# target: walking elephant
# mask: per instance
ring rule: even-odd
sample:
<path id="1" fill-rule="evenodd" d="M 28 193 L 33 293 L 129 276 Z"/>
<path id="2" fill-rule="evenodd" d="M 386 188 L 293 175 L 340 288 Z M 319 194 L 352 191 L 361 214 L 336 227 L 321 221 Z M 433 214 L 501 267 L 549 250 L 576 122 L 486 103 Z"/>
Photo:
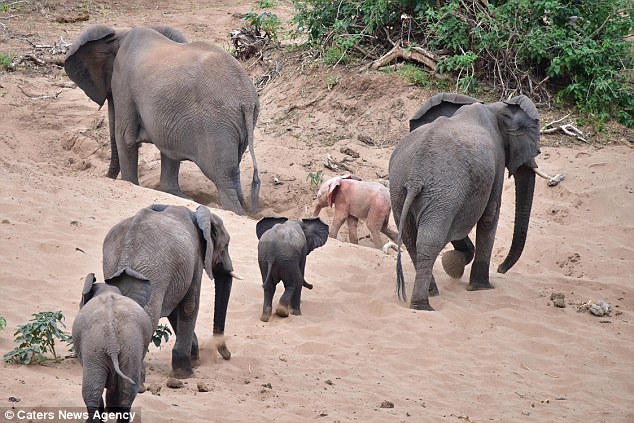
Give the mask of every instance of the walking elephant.
<path id="1" fill-rule="evenodd" d="M 433 310 L 429 302 L 429 295 L 437 295 L 438 291 L 432 272 L 433 263 L 447 243 L 451 242 L 455 249 L 443 255 L 443 267 L 450 276 L 458 278 L 462 276 L 465 266 L 474 259 L 467 290 L 491 289 L 489 268 L 499 215 L 505 168 L 515 180 L 515 225 L 512 243 L 507 257 L 497 270 L 503 274 L 517 262 L 523 250 L 528 230 L 535 180 L 536 157 L 539 153 L 539 113 L 530 99 L 524 96 L 486 105 L 475 99 L 463 95 L 443 93 L 433 97 L 424 104 L 410 122 L 411 131 L 395 147 L 389 163 L 390 193 L 395 220 L 398 226 L 399 241 L 404 243 L 415 267 L 416 275 L 410 305 L 412 309 Z M 400 251 L 397 256 L 397 294 L 406 301 Z M 476 226 L 476 248 L 467 235 Z"/>
<path id="2" fill-rule="evenodd" d="M 144 382 L 145 373 L 143 361 L 154 330 L 149 317 L 140 305 L 131 299 L 122 295 L 117 287 L 104 283 L 96 283 L 95 275 L 91 273 L 85 279 L 80 308 L 72 327 L 72 337 L 77 357 L 83 368 L 82 395 L 88 411 L 88 421 L 101 422 L 95 416 L 95 412 L 104 413 L 103 389 L 107 390 L 105 403 L 109 411 L 119 411 L 125 416 L 129 412 L 140 387 Z M 144 290 L 150 291 L 150 282 L 144 280 Z M 128 422 L 127 417 L 119 420 Z"/>
<path id="3" fill-rule="evenodd" d="M 372 240 L 376 247 L 387 249 L 381 241 L 380 232 L 384 233 L 393 242 L 397 242 L 397 232 L 388 226 L 391 209 L 389 190 L 383 185 L 377 182 L 364 181 L 353 175 L 348 174 L 341 176 L 336 176 L 323 183 L 317 193 L 313 215 L 317 217 L 323 207 L 331 207 L 334 203 L 335 213 L 330 231 L 330 236 L 336 238 L 342 224 L 347 221 L 349 232 L 350 242 L 358 245 L 358 237 L 357 226 L 359 220 L 365 221 L 370 232 Z"/>
<path id="4" fill-rule="evenodd" d="M 193 375 L 192 364 L 199 358 L 197 337 L 194 332 L 200 301 L 201 284 L 203 268 L 215 284 L 213 335 L 217 338 L 218 351 L 225 360 L 231 356 L 223 338 L 228 302 L 234 277 L 239 278 L 234 272 L 228 249 L 230 238 L 221 219 L 202 205 L 194 212 L 183 206 L 168 206 L 155 204 L 138 212 L 135 216 L 125 219 L 111 228 L 105 238 L 103 246 L 103 272 L 108 284 L 116 286 L 122 294 L 131 298 L 141 305 L 150 317 L 154 331 L 161 317 L 168 317 L 176 338 L 172 353 L 172 375 L 182 378 Z M 148 279 L 151 289 L 147 289 Z"/>
<path id="5" fill-rule="evenodd" d="M 84 30 L 68 51 L 64 65 L 67 74 L 93 101 L 102 106 L 107 98 L 112 152 L 108 176 L 115 179 L 121 170 L 121 178 L 138 185 L 138 148 L 142 142 L 153 143 L 161 152 L 160 189 L 178 196 L 185 197 L 180 189 L 178 177 L 181 160 L 193 161 L 216 186 L 221 206 L 240 214 L 244 214 L 244 200 L 240 180 L 240 163 L 245 150 L 249 147 L 254 169 L 251 187 L 251 213 L 257 212 L 260 183 L 253 143 L 253 133 L 259 112 L 259 101 L 256 89 L 238 61 L 220 47 L 200 42 L 189 43 L 179 32 L 169 27 L 138 27 L 131 29 L 115 29 L 102 25 L 95 25 Z"/>
<path id="6" fill-rule="evenodd" d="M 302 286 L 312 290 L 312 285 L 306 282 L 304 274 L 307 255 L 315 249 L 324 245 L 328 238 L 328 225 L 322 222 L 320 218 L 311 218 L 299 220 L 289 220 L 284 217 L 267 217 L 260 220 L 256 225 L 256 234 L 259 240 L 258 247 L 258 261 L 263 283 L 264 297 L 263 310 L 260 321 L 268 322 L 272 312 L 272 300 L 278 283 L 281 279 L 284 284 L 285 290 L 276 309 L 276 314 L 282 317 L 288 317 L 289 311 L 295 315 L 302 315 L 300 309 Z"/>

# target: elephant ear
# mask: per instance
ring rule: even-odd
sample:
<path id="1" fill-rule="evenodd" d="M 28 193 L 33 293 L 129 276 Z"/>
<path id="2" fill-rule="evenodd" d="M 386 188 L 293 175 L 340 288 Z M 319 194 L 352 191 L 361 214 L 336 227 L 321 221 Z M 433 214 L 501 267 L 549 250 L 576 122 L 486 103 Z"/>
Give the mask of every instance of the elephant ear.
<path id="1" fill-rule="evenodd" d="M 462 94 L 450 93 L 440 93 L 427 100 L 409 121 L 410 128 L 410 132 L 421 126 L 432 122 L 442 116 L 449 117 L 453 116 L 458 109 L 463 106 L 475 103 L 481 103 L 480 100 Z"/>
<path id="2" fill-rule="evenodd" d="M 232 263 L 229 255 L 228 248 L 230 237 L 221 218 L 210 212 L 208 208 L 204 206 L 199 206 L 195 213 L 195 217 L 196 223 L 202 233 L 205 240 L 204 267 L 210 279 L 214 279 L 213 269 L 216 268 L 224 273 L 228 273 L 233 271 Z"/>
<path id="3" fill-rule="evenodd" d="M 110 92 L 113 64 L 121 42 L 127 31 L 118 31 L 103 25 L 95 25 L 84 30 L 70 48 L 65 59 L 64 66 L 66 72 L 70 79 L 76 83 L 93 101 L 102 106 Z"/>
<path id="4" fill-rule="evenodd" d="M 141 307 L 145 307 L 149 301 L 151 294 L 151 283 L 149 279 L 140 273 L 129 268 L 124 268 L 119 270 L 105 280 L 105 284 L 118 288 L 122 295 L 130 298 L 139 304 Z"/>
<path id="5" fill-rule="evenodd" d="M 94 294 L 93 289 L 93 285 L 96 281 L 94 273 L 90 273 L 86 276 L 82 292 L 82 298 L 80 302 L 80 309 L 92 298 Z"/>
<path id="6" fill-rule="evenodd" d="M 184 35 L 177 30 L 169 26 L 161 25 L 157 25 L 155 26 L 151 26 L 150 28 L 160 33 L 171 40 L 180 43 L 188 43 L 188 41 Z"/>
<path id="7" fill-rule="evenodd" d="M 303 230 L 307 240 L 308 254 L 316 248 L 323 246 L 327 241 L 329 233 L 329 226 L 318 217 L 313 218 L 308 218 L 302 219 L 301 224 Z"/>
<path id="8" fill-rule="evenodd" d="M 256 233 L 258 240 L 261 239 L 262 235 L 270 229 L 277 224 L 284 224 L 288 219 L 285 217 L 267 217 L 260 219 L 256 225 Z"/>
<path id="9" fill-rule="evenodd" d="M 537 167 L 534 158 L 540 153 L 539 142 L 540 135 L 539 124 L 540 115 L 537 109 L 532 101 L 527 97 L 522 95 L 503 102 L 507 107 L 502 110 L 498 116 L 498 124 L 501 130 L 507 135 L 508 141 L 508 148 L 506 160 L 506 166 L 510 175 L 514 175 L 516 171 L 520 166 L 525 165 L 532 167 Z"/>

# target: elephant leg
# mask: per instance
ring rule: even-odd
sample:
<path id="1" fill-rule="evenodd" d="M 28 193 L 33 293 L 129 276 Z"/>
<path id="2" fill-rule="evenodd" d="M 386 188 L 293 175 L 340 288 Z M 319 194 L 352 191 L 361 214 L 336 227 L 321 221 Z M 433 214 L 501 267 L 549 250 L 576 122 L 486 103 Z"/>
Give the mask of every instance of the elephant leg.
<path id="1" fill-rule="evenodd" d="M 116 142 L 115 131 L 115 118 L 114 103 L 111 93 L 107 98 L 108 106 L 109 134 L 110 138 L 111 152 L 111 159 L 107 175 L 108 178 L 116 179 L 120 171 L 119 159 Z"/>
<path id="2" fill-rule="evenodd" d="M 296 288 L 291 299 L 291 314 L 296 315 L 301 315 L 301 293 L 302 291 L 303 283 L 300 283 Z"/>
<path id="3" fill-rule="evenodd" d="M 211 180 L 217 188 L 220 205 L 225 209 L 240 215 L 244 215 L 244 199 L 240 181 L 240 170 L 239 166 L 240 158 L 237 153 L 237 140 L 228 131 L 223 135 L 219 135 L 214 141 L 213 145 L 207 145 L 202 153 L 194 160 L 205 176 Z"/>
<path id="4" fill-rule="evenodd" d="M 392 242 L 397 243 L 398 241 L 398 232 L 395 230 L 389 227 L 389 215 L 384 221 L 382 226 L 381 228 L 381 232 L 387 236 Z"/>
<path id="5" fill-rule="evenodd" d="M 181 161 L 172 159 L 161 153 L 161 164 L 160 189 L 163 191 L 182 198 L 189 199 L 180 189 L 178 176 L 181 163 Z"/>
<path id="6" fill-rule="evenodd" d="M 192 362 L 192 366 L 199 366 L 199 346 L 196 334 L 194 331 L 192 338 L 191 358 Z M 168 317 L 174 336 L 176 337 L 178 336 L 177 332 L 178 324 L 178 312 L 173 311 Z"/>
<path id="7" fill-rule="evenodd" d="M 84 365 L 82 385 L 82 396 L 88 412 L 88 422 L 101 422 L 100 418 L 94 418 L 96 412 L 103 413 L 105 410 L 103 398 L 103 393 L 107 378 L 107 370 L 95 365 Z"/>
<path id="8" fill-rule="evenodd" d="M 347 220 L 347 224 L 349 232 L 349 238 L 350 242 L 354 244 L 358 244 L 358 220 L 355 216 L 349 215 L 346 220 Z"/>
<path id="9" fill-rule="evenodd" d="M 192 348 L 194 335 L 194 331 L 199 305 L 199 286 L 192 284 L 187 293 L 172 313 L 176 313 L 176 328 L 175 326 L 176 337 L 175 344 L 172 350 L 172 376 L 178 378 L 187 378 L 193 376 L 192 363 Z"/>
<path id="10" fill-rule="evenodd" d="M 264 298 L 262 316 L 261 314 L 260 320 L 264 322 L 268 322 L 272 313 L 272 303 L 274 295 L 276 290 L 276 286 L 279 280 L 272 277 L 263 284 Z"/>
<path id="11" fill-rule="evenodd" d="M 335 213 L 331 227 L 329 233 L 329 237 L 336 239 L 339 231 L 344 222 L 346 222 L 348 215 L 347 211 L 343 212 L 342 208 L 338 208 L 335 204 Z"/>
<path id="12" fill-rule="evenodd" d="M 381 213 L 381 210 L 373 209 L 369 211 L 367 219 L 366 224 L 370 232 L 372 240 L 376 248 L 381 249 L 384 245 L 381 239 L 380 232 L 388 226 L 384 222 L 388 221 L 385 215 Z M 397 233 L 394 239 L 396 242 L 398 234 Z"/>
<path id="13" fill-rule="evenodd" d="M 432 272 L 434 263 L 444 246 L 441 242 L 440 245 L 436 240 L 440 238 L 437 234 L 444 233 L 442 229 L 442 222 L 438 222 L 434 220 L 422 220 L 419 227 L 416 245 L 416 256 L 415 265 L 416 275 L 411 299 L 410 308 L 420 310 L 434 311 L 429 302 L 429 295 L 438 295 L 438 289 Z M 433 227 L 436 231 L 428 229 Z"/>
<path id="14" fill-rule="evenodd" d="M 499 215 L 499 203 L 496 201 L 490 201 L 485 210 L 476 227 L 476 244 L 474 261 L 471 268 L 470 279 L 466 289 L 470 291 L 489 289 L 495 288 L 490 282 L 489 277 L 489 269 L 495 236 Z"/>
<path id="15" fill-rule="evenodd" d="M 138 122 L 132 119 L 126 119 L 118 117 L 115 123 L 115 128 L 116 142 L 122 179 L 139 186 L 138 175 L 138 152 L 139 146 L 138 142 L 139 132 L 139 127 Z M 118 105 L 119 116 L 136 116 L 136 110 L 125 110 L 131 107 L 128 105 Z"/>
<path id="16" fill-rule="evenodd" d="M 475 248 L 468 236 L 460 240 L 451 242 L 455 250 L 446 251 L 442 256 L 442 266 L 446 273 L 451 277 L 457 279 L 461 278 L 464 272 L 464 267 L 473 260 Z"/>

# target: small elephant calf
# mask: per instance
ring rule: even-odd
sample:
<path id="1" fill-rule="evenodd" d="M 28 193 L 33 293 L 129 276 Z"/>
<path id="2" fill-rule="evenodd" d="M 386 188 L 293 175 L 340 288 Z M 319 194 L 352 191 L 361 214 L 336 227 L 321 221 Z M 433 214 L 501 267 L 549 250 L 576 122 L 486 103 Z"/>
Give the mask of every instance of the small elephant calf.
<path id="1" fill-rule="evenodd" d="M 391 206 L 389 190 L 383 185 L 377 182 L 366 182 L 353 175 L 346 175 L 333 177 L 322 184 L 317 194 L 313 216 L 317 217 L 323 207 L 335 205 L 335 213 L 330 233 L 331 237 L 336 238 L 339 230 L 343 223 L 347 221 L 349 231 L 350 243 L 358 244 L 357 224 L 359 220 L 365 221 L 370 232 L 372 240 L 377 248 L 383 248 L 385 253 L 390 246 L 394 248 L 399 234 L 388 225 L 391 210 Z M 392 242 L 384 245 L 381 240 L 380 232 L 384 233 Z"/>
<path id="2" fill-rule="evenodd" d="M 92 273 L 86 277 L 79 312 L 73 324 L 72 335 L 77 356 L 83 368 L 82 395 L 88 411 L 88 421 L 101 422 L 95 412 L 104 413 L 103 391 L 106 387 L 106 405 L 109 411 L 128 413 L 141 385 L 144 381 L 145 373 L 143 361 L 154 330 L 149 317 L 142 307 L 133 300 L 122 295 L 117 287 L 104 283 L 95 283 L 96 279 Z M 147 280 L 147 288 L 150 289 L 150 282 Z M 127 269 L 123 272 L 134 272 Z M 118 421 L 129 421 L 125 419 Z"/>
<path id="3" fill-rule="evenodd" d="M 307 255 L 316 248 L 324 245 L 327 241 L 329 226 L 318 218 L 311 218 L 299 220 L 289 220 L 284 217 L 268 217 L 260 220 L 256 226 L 256 233 L 259 240 L 258 249 L 258 261 L 262 277 L 264 293 L 263 311 L 260 320 L 267 323 L 272 313 L 272 301 L 276 288 L 277 283 L 282 280 L 284 284 L 285 290 L 279 301 L 276 312 L 280 317 L 288 317 L 289 311 L 295 315 L 301 315 L 300 305 L 302 286 L 312 290 L 312 285 L 306 282 L 304 275 Z"/>

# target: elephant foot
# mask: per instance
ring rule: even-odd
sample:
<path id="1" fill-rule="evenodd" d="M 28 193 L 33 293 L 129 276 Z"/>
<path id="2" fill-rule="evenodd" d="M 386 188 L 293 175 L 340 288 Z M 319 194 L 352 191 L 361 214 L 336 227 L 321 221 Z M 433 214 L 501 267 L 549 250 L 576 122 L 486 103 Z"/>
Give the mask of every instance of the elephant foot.
<path id="1" fill-rule="evenodd" d="M 177 368 L 173 368 L 170 374 L 170 378 L 171 377 L 179 379 L 184 379 L 192 377 L 194 373 L 192 369 L 187 369 L 181 368 L 175 369 Z"/>
<path id="2" fill-rule="evenodd" d="M 428 293 L 430 297 L 440 296 L 439 295 L 439 291 L 437 286 L 434 282 L 430 287 Z"/>
<path id="3" fill-rule="evenodd" d="M 263 311 L 260 317 L 260 320 L 263 322 L 268 322 L 272 313 L 272 309 L 268 309 Z"/>
<path id="4" fill-rule="evenodd" d="M 293 308 L 291 310 L 291 314 L 298 316 L 302 315 L 301 311 L 298 307 L 297 309 Z"/>
<path id="5" fill-rule="evenodd" d="M 288 317 L 289 315 L 289 307 L 285 305 L 279 303 L 276 309 L 276 314 L 280 316 L 281 317 Z"/>
<path id="6" fill-rule="evenodd" d="M 412 301 L 410 305 L 410 308 L 416 310 L 430 311 L 434 311 L 434 309 L 430 305 L 428 300 L 417 302 L 419 301 Z"/>
<path id="7" fill-rule="evenodd" d="M 467 264 L 467 260 L 465 256 L 462 252 L 455 250 L 451 250 L 444 253 L 441 258 L 444 271 L 451 277 L 456 279 L 460 279 L 464 273 L 464 269 Z"/>
<path id="8" fill-rule="evenodd" d="M 229 360 L 231 357 L 231 353 L 228 349 L 226 345 L 223 340 L 222 344 L 218 345 L 217 348 L 218 353 L 219 353 L 224 360 Z"/>
<path id="9" fill-rule="evenodd" d="M 495 288 L 489 281 L 486 281 L 482 282 L 471 282 L 467 285 L 466 289 L 469 291 L 486 290 Z"/>

